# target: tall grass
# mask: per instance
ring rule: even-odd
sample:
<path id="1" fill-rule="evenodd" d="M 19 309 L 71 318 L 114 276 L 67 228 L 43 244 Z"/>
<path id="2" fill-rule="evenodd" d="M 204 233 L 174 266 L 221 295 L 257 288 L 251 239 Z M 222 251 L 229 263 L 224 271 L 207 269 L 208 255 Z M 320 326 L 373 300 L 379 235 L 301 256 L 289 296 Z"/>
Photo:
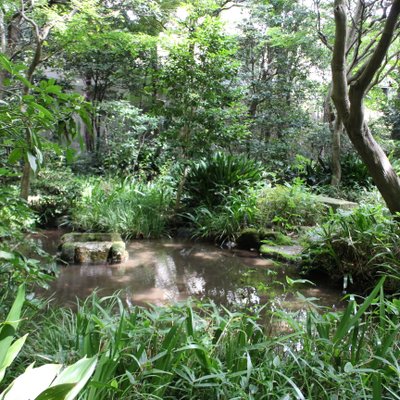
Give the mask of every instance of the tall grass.
<path id="1" fill-rule="evenodd" d="M 74 228 L 87 231 L 107 231 L 118 232 L 127 238 L 155 238 L 165 235 L 169 218 L 173 196 L 172 189 L 160 181 L 145 183 L 127 179 L 121 182 L 110 180 L 90 180 L 84 188 L 81 199 L 76 204 L 72 211 L 72 224 Z"/>
<path id="2" fill-rule="evenodd" d="M 36 323 L 30 320 L 31 341 L 27 343 L 40 362 L 41 358 L 57 362 L 65 362 L 65 357 L 77 357 L 99 355 L 99 361 L 92 379 L 81 398 L 86 399 L 329 399 L 398 399 L 400 370 L 399 325 L 400 301 L 384 299 L 382 280 L 367 298 L 358 304 L 352 297 L 343 312 L 322 312 L 313 306 L 306 314 L 257 309 L 253 312 L 234 312 L 218 308 L 213 304 L 194 305 L 190 303 L 163 308 L 125 307 L 118 296 L 99 299 L 94 295 L 81 304 L 76 313 L 62 309 L 53 309 Z"/>

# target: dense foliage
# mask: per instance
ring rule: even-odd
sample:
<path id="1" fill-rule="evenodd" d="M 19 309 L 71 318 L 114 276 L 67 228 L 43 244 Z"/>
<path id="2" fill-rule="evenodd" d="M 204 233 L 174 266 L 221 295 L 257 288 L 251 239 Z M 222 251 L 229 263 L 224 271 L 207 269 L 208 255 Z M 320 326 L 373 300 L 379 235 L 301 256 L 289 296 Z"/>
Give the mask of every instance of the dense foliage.
<path id="1" fill-rule="evenodd" d="M 37 398 L 74 398 L 81 392 L 81 399 L 226 399 L 297 398 L 302 399 L 367 398 L 399 398 L 398 300 L 384 297 L 383 287 L 394 295 L 398 291 L 400 243 L 399 214 L 400 207 L 399 152 L 399 36 L 390 32 L 400 15 L 399 0 L 392 3 L 337 0 L 335 24 L 329 1 L 310 3 L 291 0 L 194 0 L 26 1 L 3 0 L 0 5 L 0 316 L 0 382 L 7 368 L 7 382 L 14 380 L 15 388 L 38 371 L 52 370 L 54 375 Z M 74 311 L 31 300 L 20 323 L 25 288 L 30 295 L 58 274 L 52 258 L 42 250 L 37 228 L 61 227 L 68 230 L 118 232 L 127 240 L 182 236 L 211 241 L 221 246 L 252 250 L 274 259 L 270 266 L 283 262 L 299 266 L 304 273 L 323 272 L 333 284 L 344 280 L 347 290 L 373 290 L 370 296 L 357 304 L 350 295 L 345 311 L 322 310 L 304 298 L 309 311 L 292 313 L 276 308 L 229 311 L 210 303 L 145 308 L 125 306 L 120 293 L 103 300 L 93 294 Z M 328 207 L 320 194 L 359 202 Z M 282 257 L 286 246 L 296 252 L 303 246 L 303 253 Z M 31 334 L 17 339 L 16 327 Z M 39 367 L 27 367 L 34 360 Z"/>

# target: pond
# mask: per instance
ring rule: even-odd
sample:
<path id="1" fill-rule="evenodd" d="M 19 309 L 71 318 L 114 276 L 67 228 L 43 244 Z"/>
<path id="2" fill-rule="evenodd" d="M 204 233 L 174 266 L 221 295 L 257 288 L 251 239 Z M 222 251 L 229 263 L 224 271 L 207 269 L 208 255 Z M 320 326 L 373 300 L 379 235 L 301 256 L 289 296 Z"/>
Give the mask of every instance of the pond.
<path id="1" fill-rule="evenodd" d="M 53 295 L 57 304 L 71 305 L 76 303 L 76 298 L 84 299 L 96 289 L 102 296 L 109 295 L 120 290 L 128 303 L 141 305 L 149 303 L 159 305 L 178 302 L 191 297 L 204 301 L 209 299 L 231 308 L 238 306 L 248 306 L 270 302 L 280 308 L 293 310 L 303 308 L 304 302 L 299 300 L 297 296 L 284 289 L 287 274 L 293 279 L 298 278 L 293 267 L 276 263 L 271 260 L 261 258 L 257 253 L 246 251 L 222 249 L 211 244 L 170 239 L 171 240 L 144 240 L 128 242 L 129 259 L 124 263 L 116 265 L 78 265 L 60 266 L 59 276 L 51 284 L 47 291 L 38 290 L 40 295 Z M 304 296 L 320 299 L 318 303 L 333 309 L 340 304 L 341 292 L 336 288 L 329 287 L 325 282 L 318 282 L 315 286 L 308 284 L 297 285 L 296 289 Z M 41 235 L 37 236 L 45 250 L 52 254 L 56 253 L 62 231 L 44 231 Z"/>

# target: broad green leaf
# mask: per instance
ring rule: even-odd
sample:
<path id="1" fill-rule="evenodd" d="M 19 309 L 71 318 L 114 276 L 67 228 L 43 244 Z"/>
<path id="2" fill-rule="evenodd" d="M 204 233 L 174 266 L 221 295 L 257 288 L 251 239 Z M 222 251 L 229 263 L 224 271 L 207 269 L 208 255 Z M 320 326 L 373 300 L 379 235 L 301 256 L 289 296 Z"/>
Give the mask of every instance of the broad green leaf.
<path id="1" fill-rule="evenodd" d="M 9 260 L 15 259 L 14 258 L 14 254 L 12 253 L 0 250 L 0 259 Z"/>
<path id="2" fill-rule="evenodd" d="M 59 364 L 48 364 L 40 367 L 29 369 L 21 375 L 17 377 L 0 397 L 0 400 L 29 400 L 36 399 L 36 397 L 49 387 L 63 366 Z"/>
<path id="3" fill-rule="evenodd" d="M 17 340 L 10 346 L 2 364 L 1 366 L 0 364 L 0 382 L 1 382 L 5 374 L 6 368 L 8 368 L 14 360 L 19 353 L 23 346 L 25 342 L 28 335 L 29 334 L 27 334 Z M 1 342 L 0 345 L 1 347 Z"/>
<path id="4" fill-rule="evenodd" d="M 68 394 L 74 388 L 75 384 L 73 383 L 66 383 L 48 388 L 35 398 L 35 400 L 63 400 L 67 398 Z"/>
<path id="5" fill-rule="evenodd" d="M 0 54 L 0 66 L 4 69 L 11 74 L 13 73 L 13 69 L 12 64 L 3 54 Z"/>
<path id="6" fill-rule="evenodd" d="M 12 150 L 8 157 L 8 162 L 11 164 L 13 164 L 21 159 L 23 154 L 23 150 L 20 148 L 16 148 Z"/>
<path id="7" fill-rule="evenodd" d="M 18 289 L 17 295 L 15 300 L 7 317 L 5 323 L 0 330 L 0 367 L 4 364 L 9 348 L 10 347 L 17 328 L 19 324 L 20 317 L 23 304 L 25 300 L 25 288 L 22 284 Z"/>
<path id="8" fill-rule="evenodd" d="M 37 166 L 36 157 L 29 152 L 27 154 L 28 161 L 33 172 L 36 172 L 37 168 Z"/>
<path id="9" fill-rule="evenodd" d="M 66 368 L 56 379 L 51 386 L 61 385 L 67 383 L 75 383 L 75 385 L 65 398 L 65 400 L 73 400 L 85 385 L 90 378 L 94 371 L 97 363 L 97 356 L 90 358 L 84 358 L 80 360 L 74 364 Z"/>

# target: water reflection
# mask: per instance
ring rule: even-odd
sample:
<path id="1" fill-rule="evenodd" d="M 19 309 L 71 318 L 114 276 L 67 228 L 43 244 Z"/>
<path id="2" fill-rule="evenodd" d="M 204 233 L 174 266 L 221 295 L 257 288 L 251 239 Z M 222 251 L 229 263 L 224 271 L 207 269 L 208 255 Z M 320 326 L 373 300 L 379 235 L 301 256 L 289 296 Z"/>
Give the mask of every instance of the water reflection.
<path id="1" fill-rule="evenodd" d="M 51 285 L 46 295 L 54 293 L 56 301 L 61 304 L 75 303 L 76 297 L 85 298 L 98 288 L 101 295 L 109 295 L 118 290 L 124 290 L 130 303 L 137 304 L 151 303 L 159 305 L 181 301 L 191 296 L 201 300 L 211 299 L 217 303 L 229 306 L 250 306 L 271 301 L 273 306 L 295 309 L 300 306 L 296 298 L 283 292 L 282 285 L 272 283 L 276 281 L 285 281 L 287 267 L 275 267 L 270 260 L 264 260 L 253 253 L 222 250 L 211 245 L 164 240 L 165 241 L 135 241 L 128 244 L 129 258 L 125 263 L 118 265 L 96 265 L 88 266 L 72 265 L 60 268 L 60 275 Z M 331 306 L 337 302 L 340 296 L 338 292 L 327 287 L 319 286 L 318 289 L 307 287 L 302 291 L 306 297 L 309 293 L 323 298 L 323 304 Z M 55 251 L 55 245 L 58 241 L 51 232 L 49 240 L 46 244 L 48 251 Z"/>

